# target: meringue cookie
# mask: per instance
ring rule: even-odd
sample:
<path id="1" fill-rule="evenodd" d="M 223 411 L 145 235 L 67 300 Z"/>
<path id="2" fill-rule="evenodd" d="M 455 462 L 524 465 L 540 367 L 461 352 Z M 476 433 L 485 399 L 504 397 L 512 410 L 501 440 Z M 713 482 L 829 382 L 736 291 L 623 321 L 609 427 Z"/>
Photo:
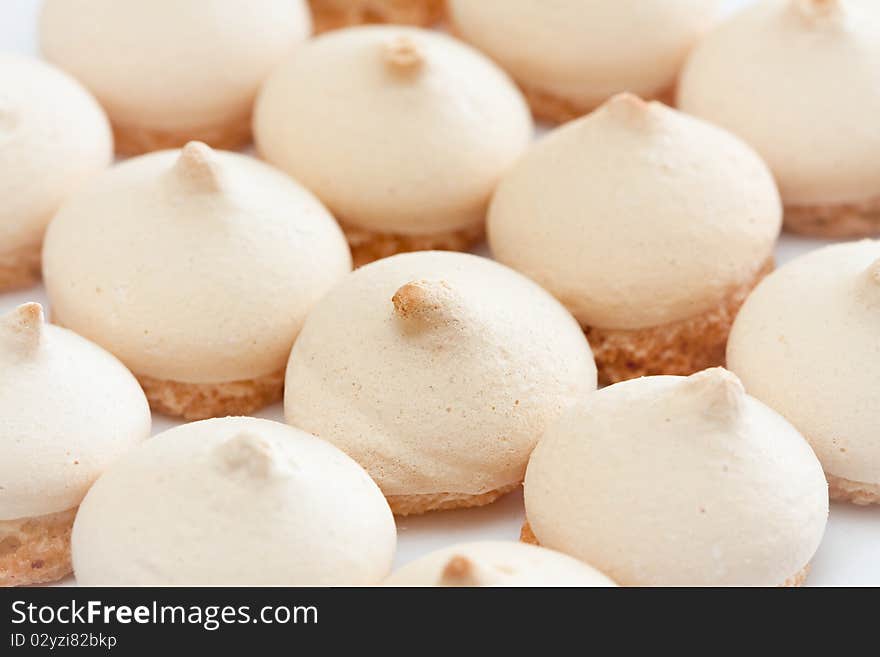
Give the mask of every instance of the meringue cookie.
<path id="1" fill-rule="evenodd" d="M 271 585 L 367 585 L 379 583 L 390 571 L 397 537 L 393 517 L 381 493 L 362 468 L 330 444 L 283 424 L 252 418 L 231 417 L 182 425 L 158 435 L 117 463 L 100 478 L 83 501 L 74 526 L 72 541 L 74 570 L 79 584 L 140 586 Z"/>
<path id="2" fill-rule="evenodd" d="M 111 355 L 70 331 L 45 324 L 41 305 L 29 302 L 0 317 L 0 507 L 0 585 L 7 586 L 44 582 L 58 579 L 70 573 L 70 533 L 77 507 L 90 486 L 111 463 L 150 435 L 151 418 L 146 400 L 134 377 Z"/>
<path id="3" fill-rule="evenodd" d="M 688 377 L 648 377 L 611 386 L 588 398 L 548 429 L 531 457 L 525 481 L 525 507 L 530 531 L 541 545 L 589 562 L 622 585 L 675 586 L 767 586 L 800 584 L 823 535 L 828 513 L 828 489 L 819 463 L 803 436 L 777 413 L 745 394 L 737 377 L 717 367 Z"/>
<path id="4" fill-rule="evenodd" d="M 0 53 L 0 198 L 4 199 L 0 207 L 0 290 L 30 284 L 39 277 L 41 244 L 46 226 L 62 201 L 90 177 L 96 174 L 113 160 L 112 134 L 106 117 L 97 102 L 74 80 L 64 73 L 37 60 L 7 53 Z"/>
<path id="5" fill-rule="evenodd" d="M 586 564 L 558 552 L 522 543 L 495 541 L 487 541 L 456 545 L 433 552 L 402 567 L 385 580 L 386 586 L 453 587 L 608 587 L 616 586 L 611 580 Z"/>
<path id="6" fill-rule="evenodd" d="M 566 407 L 596 389 L 596 372 L 589 346 L 575 321 L 552 297 L 530 281 L 497 263 L 472 255 L 442 252 L 422 252 L 391 257 L 359 269 L 333 289 L 311 312 L 292 351 L 286 376 L 285 413 L 288 422 L 334 443 L 362 465 L 379 484 L 396 514 L 487 504 L 520 485 L 528 456 L 547 424 Z"/>
<path id="7" fill-rule="evenodd" d="M 678 73 L 689 51 L 714 22 L 721 2 L 713 0 L 559 0 L 549 3 L 544 0 L 449 0 L 451 22 L 460 36 L 485 52 L 512 74 L 525 91 L 535 114 L 542 119 L 557 122 L 565 121 L 589 112 L 616 93 L 629 91 L 645 97 L 666 99 L 672 95 Z"/>
<path id="8" fill-rule="evenodd" d="M 181 151 L 160 152 L 129 160 L 112 168 L 66 203 L 47 232 L 44 254 L 44 276 L 54 319 L 112 351 L 139 377 L 155 410 L 192 419 L 249 412 L 281 397 L 284 366 L 294 340 L 311 306 L 351 269 L 351 258 L 342 233 L 320 202 L 288 177 L 257 160 L 233 153 L 216 152 L 201 143 L 190 143 Z"/>
<path id="9" fill-rule="evenodd" d="M 329 30 L 365 23 L 390 23 L 420 26 L 429 26 L 437 22 L 443 16 L 445 0 L 309 0 L 315 25 L 315 31 L 319 33 Z"/>
<path id="10" fill-rule="evenodd" d="M 463 250 L 482 235 L 487 204 L 497 181 L 529 145 L 534 127 L 523 97 L 505 74 L 482 54 L 444 35 L 414 28 L 381 26 L 355 28 L 327 34 L 304 46 L 269 78 L 257 100 L 254 127 L 258 150 L 270 162 L 281 167 L 316 193 L 344 225 L 358 265 L 397 252 L 437 248 Z"/>
<path id="11" fill-rule="evenodd" d="M 748 292 L 772 265 L 772 253 L 781 225 L 781 203 L 770 172 L 757 155 L 733 135 L 657 103 L 646 103 L 631 94 L 620 94 L 592 114 L 561 127 L 537 143 L 503 179 L 493 199 L 488 221 L 489 245 L 496 258 L 531 277 L 560 299 L 587 330 L 603 382 L 613 382 L 645 374 L 687 374 L 723 362 L 724 347 L 732 318 Z"/>
<path id="12" fill-rule="evenodd" d="M 683 110 L 724 126 L 754 146 L 769 164 L 777 179 L 786 208 L 786 227 L 793 231 L 828 237 L 857 236 L 880 233 L 880 83 L 880 4 L 872 0 L 768 0 L 747 9 L 719 27 L 694 51 L 683 73 L 678 100 Z"/>
<path id="13" fill-rule="evenodd" d="M 282 58 L 311 33 L 311 21 L 305 0 L 250 0 L 245 4 L 237 0 L 152 0 L 146 3 L 141 0 L 45 0 L 40 23 L 41 48 L 46 58 L 74 75 L 95 94 L 110 116 L 116 134 L 117 150 L 128 155 L 159 149 L 178 147 L 191 140 L 202 140 L 215 147 L 234 148 L 248 141 L 250 134 L 250 115 L 258 87 Z"/>
<path id="14" fill-rule="evenodd" d="M 876 405 L 880 385 L 880 359 L 878 355 L 878 329 L 880 325 L 880 241 L 865 241 L 830 246 L 800 257 L 766 279 L 747 300 L 732 330 L 727 354 L 729 365 L 742 379 L 750 393 L 781 413 L 808 438 L 826 471 L 833 498 L 864 504 L 880 502 L 880 410 Z"/>

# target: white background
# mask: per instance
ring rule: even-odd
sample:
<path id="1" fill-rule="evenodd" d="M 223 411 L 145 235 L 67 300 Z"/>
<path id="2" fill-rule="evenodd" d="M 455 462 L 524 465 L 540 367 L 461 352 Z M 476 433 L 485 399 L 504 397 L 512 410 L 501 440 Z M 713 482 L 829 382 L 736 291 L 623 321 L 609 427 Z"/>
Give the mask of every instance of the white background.
<path id="1" fill-rule="evenodd" d="M 862 508 L 841 504 L 833 504 L 825 539 L 813 562 L 808 585 L 880 585 L 880 507 Z M 425 516 L 398 519 L 399 544 L 396 565 L 401 565 L 434 549 L 458 542 L 482 539 L 517 540 L 523 518 L 522 495 L 516 492 L 489 506 L 477 509 L 429 514 Z M 39 0 L 0 0 L 0 51 L 37 52 L 35 29 Z M 782 263 L 799 254 L 822 245 L 821 241 L 802 239 L 785 235 L 777 251 L 777 261 Z M 26 301 L 47 302 L 41 286 L 17 293 L 0 295 L 0 314 Z M 159 415 L 154 417 L 153 433 L 158 433 L 177 424 Z M 261 417 L 282 421 L 281 405 L 277 404 L 260 413 Z M 729 11 L 752 0 L 728 0 L 726 4 Z M 65 583 L 73 583 L 72 577 Z"/>

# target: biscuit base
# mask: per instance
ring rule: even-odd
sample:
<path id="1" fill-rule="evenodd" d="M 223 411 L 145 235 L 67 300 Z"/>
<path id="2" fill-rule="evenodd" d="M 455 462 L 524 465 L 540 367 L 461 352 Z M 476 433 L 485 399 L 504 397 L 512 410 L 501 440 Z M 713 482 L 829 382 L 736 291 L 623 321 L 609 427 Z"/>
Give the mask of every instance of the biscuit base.
<path id="1" fill-rule="evenodd" d="M 791 232 L 808 236 L 827 238 L 856 238 L 880 235 L 880 196 L 871 200 L 860 203 L 817 205 L 789 205 L 785 206 L 784 225 L 785 229 Z"/>
<path id="2" fill-rule="evenodd" d="M 64 511 L 40 516 L 10 520 L 0 520 L 0 586 L 8 587 L 43 583 L 58 580 L 72 573 L 70 543 L 71 533 L 77 508 Z"/>
<path id="3" fill-rule="evenodd" d="M 854 481 L 828 474 L 826 474 L 829 486 L 829 496 L 831 500 L 851 503 L 862 506 L 880 504 L 880 484 L 873 484 Z"/>
<path id="4" fill-rule="evenodd" d="M 809 563 L 799 571 L 787 579 L 778 586 L 782 588 L 791 587 L 803 587 L 810 569 Z M 532 530 L 530 525 L 527 520 L 523 525 L 521 529 L 520 541 L 532 545 L 541 546 Z"/>
<path id="5" fill-rule="evenodd" d="M 802 569 L 779 585 L 780 588 L 795 588 L 804 586 L 805 583 L 810 570 L 810 565 L 809 563 L 802 568 Z"/>
<path id="6" fill-rule="evenodd" d="M 0 291 L 9 290 L 26 287 L 34 284 L 41 278 L 41 243 L 17 248 L 5 253 L 0 253 Z"/>
<path id="7" fill-rule="evenodd" d="M 485 236 L 485 226 L 481 224 L 450 232 L 419 235 L 411 235 L 375 232 L 342 223 L 342 227 L 351 248 L 354 266 L 359 267 L 374 261 L 400 253 L 427 250 L 466 251 Z"/>
<path id="8" fill-rule="evenodd" d="M 517 483 L 480 494 L 440 493 L 434 494 L 400 495 L 385 496 L 394 515 L 402 516 L 422 514 L 427 512 L 468 508 L 484 506 L 489 504 L 520 487 L 522 483 Z"/>
<path id="9" fill-rule="evenodd" d="M 543 90 L 537 87 L 520 82 L 519 86 L 525 96 L 533 115 L 537 120 L 557 124 L 567 122 L 590 113 L 602 105 L 607 100 L 582 102 L 560 96 L 554 93 Z M 676 87 L 672 86 L 654 95 L 645 97 L 645 101 L 657 100 L 671 107 L 675 106 Z"/>
<path id="10" fill-rule="evenodd" d="M 315 33 L 362 24 L 387 23 L 427 27 L 436 23 L 442 18 L 445 12 L 445 0 L 309 0 L 312 13 Z"/>
<path id="11" fill-rule="evenodd" d="M 190 421 L 218 417 L 247 415 L 274 402 L 281 400 L 283 393 L 284 368 L 269 375 L 253 379 L 213 384 L 197 384 L 158 379 L 142 375 L 137 376 L 152 409 L 157 412 L 174 417 L 180 417 Z"/>
<path id="12" fill-rule="evenodd" d="M 656 375 L 689 375 L 707 368 L 724 365 L 727 340 L 733 322 L 740 308 L 751 291 L 775 266 L 771 256 L 752 279 L 730 291 L 718 305 L 698 315 L 674 323 L 634 330 L 605 329 L 583 327 L 593 352 L 599 373 L 599 384 L 606 385 L 643 376 Z"/>
<path id="13" fill-rule="evenodd" d="M 113 123 L 113 128 L 116 153 L 127 156 L 135 156 L 154 151 L 179 148 L 191 141 L 202 141 L 214 149 L 235 150 L 249 143 L 251 139 L 251 116 L 240 116 L 221 124 L 201 126 L 187 130 L 174 131 Z"/>

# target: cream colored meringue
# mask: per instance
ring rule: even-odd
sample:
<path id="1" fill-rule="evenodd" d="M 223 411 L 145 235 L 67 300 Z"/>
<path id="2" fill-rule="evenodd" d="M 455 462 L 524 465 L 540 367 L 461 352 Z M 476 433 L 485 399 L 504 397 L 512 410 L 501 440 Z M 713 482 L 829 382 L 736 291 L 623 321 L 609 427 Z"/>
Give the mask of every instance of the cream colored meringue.
<path id="1" fill-rule="evenodd" d="M 444 35 L 416 28 L 373 26 L 332 32 L 311 41 L 275 71 L 263 87 L 255 111 L 254 131 L 258 149 L 266 159 L 291 174 L 317 194 L 343 223 L 374 231 L 413 234 L 451 231 L 483 223 L 487 202 L 499 178 L 531 142 L 533 126 L 528 109 L 519 91 L 502 71 L 479 52 Z"/>
<path id="2" fill-rule="evenodd" d="M 332 442 L 364 466 L 387 496 L 450 493 L 477 495 L 520 483 L 530 451 L 548 424 L 566 407 L 596 389 L 597 374 L 591 351 L 580 328 L 563 307 L 531 281 L 492 261 L 472 255 L 444 252 L 424 252 L 393 256 L 358 269 L 333 290 L 313 309 L 292 351 L 286 377 L 285 414 L 288 422 Z"/>
<path id="3" fill-rule="evenodd" d="M 880 4 L 872 0 L 767 0 L 747 9 L 721 25 L 695 51 L 683 71 L 678 100 L 682 109 L 728 128 L 754 146 L 773 169 L 786 204 L 799 205 L 860 202 L 880 197 L 880 83 Z"/>
<path id="4" fill-rule="evenodd" d="M 113 466 L 96 483 L 82 503 L 73 528 L 72 547 L 75 574 L 80 585 L 366 585 L 378 583 L 389 573 L 396 544 L 396 530 L 390 509 L 375 484 L 359 466 L 331 445 L 296 429 L 274 422 L 252 418 L 224 418 L 182 425 L 158 435 Z"/>
<path id="5" fill-rule="evenodd" d="M 88 178 L 95 175 L 112 161 L 113 151 L 112 136 L 106 116 L 88 92 L 66 74 L 37 60 L 7 53 L 0 53 L 0 199 L 0 265 L 5 256 L 23 247 L 38 250 L 47 224 L 62 202 Z"/>
<path id="6" fill-rule="evenodd" d="M 177 0 L 77 0 L 45 0 L 40 23 L 41 49 L 47 58 L 73 74 L 94 92 L 117 126 L 181 132 L 238 120 L 247 121 L 258 87 L 275 65 L 311 32 L 311 20 L 304 0 L 188 0 L 182 3 Z"/>
<path id="7" fill-rule="evenodd" d="M 737 377 L 717 367 L 688 377 L 648 377 L 617 384 L 596 393 L 549 428 L 531 457 L 525 482 L 525 502 L 528 521 L 540 544 L 589 562 L 622 585 L 778 586 L 807 566 L 822 538 L 828 514 L 828 489 L 819 463 L 803 436 L 777 413 L 745 394 Z"/>
<path id="8" fill-rule="evenodd" d="M 583 325 L 607 329 L 636 329 L 660 325 L 695 316 L 719 303 L 727 291 L 752 279 L 770 256 L 781 227 L 781 203 L 770 172 L 750 148 L 730 134 L 657 103 L 646 103 L 631 95 L 621 93 L 591 115 L 562 126 L 537 143 L 503 179 L 491 204 L 488 227 L 490 246 L 496 258 L 531 277 L 559 298 Z"/>
<path id="9" fill-rule="evenodd" d="M 796 426 L 811 443 L 827 473 L 856 482 L 880 485 L 880 408 L 876 405 L 880 386 L 880 241 L 867 240 L 826 247 L 796 259 L 766 279 L 746 301 L 732 329 L 727 355 L 729 367 L 741 377 L 748 392 L 777 410 Z"/>
<path id="10" fill-rule="evenodd" d="M 189 383 L 218 383 L 259 377 L 282 369 L 307 312 L 351 267 L 350 253 L 338 225 L 312 195 L 279 171 L 244 155 L 211 150 L 203 144 L 190 143 L 181 151 L 160 152 L 129 160 L 112 168 L 62 207 L 48 231 L 44 253 L 44 276 L 53 312 L 60 322 L 110 350 L 139 375 Z"/>
<path id="11" fill-rule="evenodd" d="M 548 549 L 522 543 L 497 541 L 487 541 L 457 545 L 435 551 L 404 566 L 393 573 L 384 583 L 389 586 L 454 587 L 610 587 L 616 586 L 612 581 L 588 565 L 570 557 Z"/>
<path id="12" fill-rule="evenodd" d="M 27 303 L 0 317 L 0 482 L 0 521 L 46 515 L 75 508 L 92 484 L 109 465 L 149 436 L 151 419 L 145 396 L 134 377 L 110 354 L 68 330 L 45 324 L 40 304 Z"/>
<path id="13" fill-rule="evenodd" d="M 460 35 L 490 55 L 526 87 L 569 101 L 579 106 L 596 106 L 615 93 L 629 91 L 644 96 L 656 96 L 671 89 L 689 51 L 714 22 L 720 3 L 716 0 L 559 0 L 549 4 L 544 0 L 449 0 L 451 19 Z"/>

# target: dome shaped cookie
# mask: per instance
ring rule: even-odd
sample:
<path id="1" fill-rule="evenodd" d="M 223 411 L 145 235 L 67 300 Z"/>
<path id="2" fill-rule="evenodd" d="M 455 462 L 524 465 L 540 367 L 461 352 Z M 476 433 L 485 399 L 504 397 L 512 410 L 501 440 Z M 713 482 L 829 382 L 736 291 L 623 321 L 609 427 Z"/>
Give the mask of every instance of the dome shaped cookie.
<path id="1" fill-rule="evenodd" d="M 880 242 L 869 240 L 827 247 L 796 259 L 766 279 L 748 298 L 732 330 L 727 354 L 729 367 L 738 374 L 750 393 L 786 417 L 810 441 L 825 470 L 832 498 L 863 504 L 880 503 L 880 413 L 877 402 L 880 389 L 880 331 Z"/>
<path id="2" fill-rule="evenodd" d="M 112 168 L 69 201 L 57 215 L 47 234 L 44 252 L 44 276 L 54 319 L 115 353 L 139 378 L 155 410 L 189 419 L 248 413 L 281 397 L 284 367 L 292 344 L 311 306 L 351 269 L 350 254 L 340 229 L 322 205 L 308 192 L 280 172 L 252 158 L 234 153 L 215 151 L 200 143 L 190 143 L 183 150 L 160 152 L 129 160 Z"/>
<path id="3" fill-rule="evenodd" d="M 463 250 L 482 235 L 487 204 L 497 182 L 531 142 L 533 125 L 520 91 L 499 68 L 478 52 L 444 35 L 414 28 L 375 26 L 333 32 L 310 42 L 274 72 L 262 89 L 255 111 L 254 131 L 258 149 L 262 156 L 310 188 L 343 224 L 357 265 L 398 252 L 437 248 Z"/>
<path id="4" fill-rule="evenodd" d="M 396 543 L 396 530 L 391 512 L 376 485 L 359 466 L 332 445 L 284 424 L 252 418 L 231 417 L 186 424 L 158 435 L 114 465 L 98 480 L 82 503 L 74 526 L 72 540 L 74 571 L 80 585 L 143 586 L 268 586 L 376 585 L 389 573 Z"/>
<path id="5" fill-rule="evenodd" d="M 772 266 L 772 253 L 781 225 L 781 204 L 771 174 L 756 154 L 733 135 L 655 102 L 647 103 L 627 93 L 615 97 L 594 113 L 563 126 L 536 143 L 501 182 L 492 201 L 488 223 L 489 243 L 495 258 L 536 280 L 565 304 L 588 333 L 603 383 L 651 374 L 686 374 L 723 363 L 725 342 L 733 317 L 748 292 Z"/>
<path id="6" fill-rule="evenodd" d="M 114 461 L 149 436 L 151 420 L 146 398 L 132 375 L 110 354 L 68 330 L 45 324 L 41 306 L 29 302 L 0 317 L 0 503 L 0 586 L 32 584 L 60 579 L 71 572 L 70 533 L 78 505 L 94 481 Z"/>
<path id="7" fill-rule="evenodd" d="M 804 438 L 780 415 L 745 393 L 737 377 L 717 367 L 688 377 L 648 377 L 611 386 L 591 396 L 548 429 L 529 461 L 524 488 L 527 523 L 522 537 L 592 564 L 623 586 L 757 586 L 800 585 L 823 535 L 828 513 L 828 489 L 818 461 Z"/>
<path id="8" fill-rule="evenodd" d="M 233 148 L 249 141 L 251 109 L 259 86 L 283 57 L 311 33 L 311 21 L 305 0 L 188 0 L 182 3 L 176 0 L 78 0 L 45 0 L 40 23 L 40 46 L 46 58 L 71 73 L 93 92 L 109 114 L 115 132 L 117 151 L 131 155 L 164 148 L 180 147 L 190 140 L 200 140 L 219 148 Z"/>
<path id="9" fill-rule="evenodd" d="M 315 31 L 320 33 L 328 30 L 366 23 L 389 23 L 419 26 L 429 26 L 440 20 L 444 13 L 444 0 L 309 0 L 315 26 Z"/>
<path id="10" fill-rule="evenodd" d="M 0 205 L 0 290 L 27 285 L 39 278 L 41 244 L 47 224 L 62 202 L 84 182 L 110 164 L 113 156 L 112 134 L 106 117 L 97 102 L 74 80 L 62 72 L 37 60 L 7 53 L 0 53 L 0 197 L 3 201 Z"/>
<path id="11" fill-rule="evenodd" d="M 416 560 L 395 571 L 385 582 L 386 586 L 449 587 L 609 587 L 616 586 L 612 581 L 585 563 L 551 550 L 521 543 L 497 541 L 480 542 L 456 545 L 438 550 Z"/>
<path id="12" fill-rule="evenodd" d="M 680 108 L 729 129 L 751 144 L 767 161 L 777 179 L 785 206 L 785 225 L 788 230 L 825 237 L 854 237 L 880 233 L 880 83 L 880 5 L 872 0 L 769 0 L 744 10 L 712 32 L 694 52 L 684 70 L 679 91 Z"/>
<path id="13" fill-rule="evenodd" d="M 596 372 L 590 348 L 577 324 L 559 303 L 529 280 L 490 260 L 460 253 L 422 252 L 387 258 L 357 270 L 335 288 L 312 310 L 292 351 L 285 381 L 285 416 L 289 423 L 334 443 L 362 465 L 379 484 L 397 515 L 486 504 L 520 485 L 528 456 L 547 424 L 573 403 L 596 389 Z"/>
<path id="14" fill-rule="evenodd" d="M 545 0 L 449 0 L 449 10 L 455 31 L 464 39 L 482 50 L 510 72 L 524 90 L 537 118 L 560 123 L 587 113 L 615 94 L 626 91 L 648 98 L 668 99 L 672 97 L 679 71 L 691 49 L 714 22 L 720 5 L 719 0 L 559 0 L 549 3 Z"/>

